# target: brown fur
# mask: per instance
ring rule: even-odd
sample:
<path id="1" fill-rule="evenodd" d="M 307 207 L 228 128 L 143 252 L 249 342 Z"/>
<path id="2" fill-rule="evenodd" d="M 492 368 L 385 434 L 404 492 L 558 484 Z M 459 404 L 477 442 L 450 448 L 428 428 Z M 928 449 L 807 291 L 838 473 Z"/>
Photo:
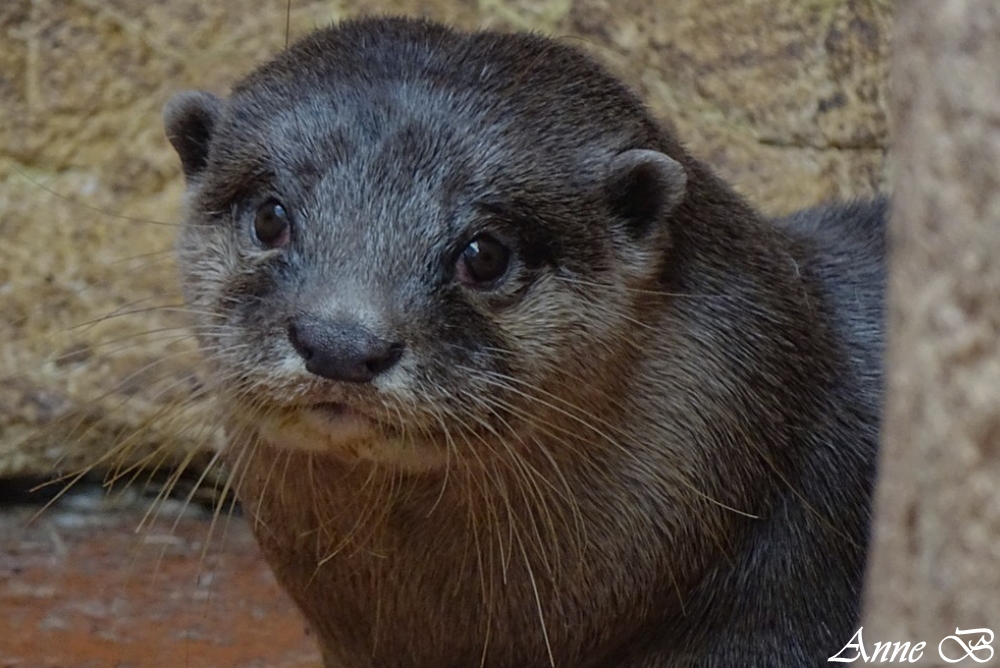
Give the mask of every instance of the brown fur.
<path id="1" fill-rule="evenodd" d="M 857 613 L 878 427 L 884 203 L 818 210 L 778 223 L 764 220 L 680 146 L 624 87 L 576 50 L 533 36 L 454 32 L 429 23 L 378 18 L 318 31 L 238 84 L 230 100 L 188 93 L 169 103 L 165 121 L 189 181 L 189 218 L 179 246 L 185 291 L 225 414 L 234 480 L 266 556 L 318 634 L 327 667 L 610 666 L 633 668 L 820 665 L 850 638 Z M 304 314 L 406 344 L 399 362 L 367 382 L 342 382 L 308 373 L 286 332 Z M 469 289 L 451 274 L 457 252 L 484 229 L 512 250 L 511 266 L 496 284 Z M 269 249 L 253 241 L 254 210 L 275 197 L 292 213 L 289 246 Z M 340 438 L 344 409 L 364 433 Z"/>

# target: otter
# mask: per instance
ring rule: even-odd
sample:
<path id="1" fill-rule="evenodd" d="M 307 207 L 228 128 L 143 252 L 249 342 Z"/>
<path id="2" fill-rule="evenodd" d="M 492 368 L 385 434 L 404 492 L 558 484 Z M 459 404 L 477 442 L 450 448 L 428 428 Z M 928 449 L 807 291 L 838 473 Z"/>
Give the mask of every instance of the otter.
<path id="1" fill-rule="evenodd" d="M 164 108 L 165 128 L 187 178 L 186 218 L 177 244 L 182 287 L 227 435 L 226 457 L 233 482 L 267 560 L 316 633 L 326 668 L 559 667 L 651 668 L 822 665 L 856 632 L 879 429 L 885 200 L 816 208 L 779 220 L 766 219 L 696 159 L 626 86 L 578 49 L 537 35 L 458 31 L 420 19 L 354 19 L 308 35 L 236 84 L 227 100 L 199 90 L 177 94 Z"/>

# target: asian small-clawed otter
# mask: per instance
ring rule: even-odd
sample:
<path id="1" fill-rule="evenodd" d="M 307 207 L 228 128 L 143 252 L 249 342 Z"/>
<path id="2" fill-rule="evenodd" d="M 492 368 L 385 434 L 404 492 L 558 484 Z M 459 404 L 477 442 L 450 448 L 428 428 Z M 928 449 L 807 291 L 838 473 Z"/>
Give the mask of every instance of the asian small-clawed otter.
<path id="1" fill-rule="evenodd" d="M 227 434 L 227 462 L 264 554 L 318 636 L 326 668 L 653 668 L 822 666 L 856 631 L 877 446 L 883 319 L 885 202 L 809 210 L 781 221 L 766 220 L 690 154 L 626 87 L 580 51 L 537 35 L 459 32 L 422 20 L 364 19 L 315 32 L 239 82 L 227 100 L 202 92 L 179 93 L 165 108 L 166 133 L 179 154 L 188 185 L 186 222 L 178 242 L 182 283 Z"/>

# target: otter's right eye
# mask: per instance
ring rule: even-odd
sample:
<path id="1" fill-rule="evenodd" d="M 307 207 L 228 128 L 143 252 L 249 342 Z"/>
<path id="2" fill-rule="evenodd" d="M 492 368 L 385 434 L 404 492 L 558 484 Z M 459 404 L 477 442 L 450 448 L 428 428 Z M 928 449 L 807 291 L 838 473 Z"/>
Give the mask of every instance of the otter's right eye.
<path id="1" fill-rule="evenodd" d="M 480 235 L 471 241 L 463 250 L 456 263 L 456 275 L 460 281 L 473 287 L 485 287 L 500 279 L 506 272 L 510 262 L 510 250 L 504 245 L 493 237 L 486 235 Z"/>
<path id="2" fill-rule="evenodd" d="M 258 243 L 266 248 L 281 248 L 287 246 L 290 240 L 291 223 L 288 213 L 282 204 L 275 200 L 268 200 L 259 207 L 256 213 L 253 229 L 254 235 Z"/>

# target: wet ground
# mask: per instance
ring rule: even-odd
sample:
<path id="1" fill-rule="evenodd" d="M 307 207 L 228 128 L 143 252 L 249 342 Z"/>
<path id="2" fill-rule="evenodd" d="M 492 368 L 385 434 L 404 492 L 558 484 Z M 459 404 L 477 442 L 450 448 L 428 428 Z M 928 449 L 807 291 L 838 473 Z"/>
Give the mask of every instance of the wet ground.
<path id="1" fill-rule="evenodd" d="M 81 487 L 38 515 L 39 505 L 25 502 L 23 493 L 13 494 L 0 480 L 0 528 L 0 668 L 319 668 L 319 656 L 301 618 L 277 585 L 257 549 L 245 519 L 237 514 L 212 522 L 212 513 L 193 507 L 180 512 L 180 502 L 169 501 L 154 522 L 144 518 L 151 500 L 127 496 L 113 501 L 98 487 Z"/>

